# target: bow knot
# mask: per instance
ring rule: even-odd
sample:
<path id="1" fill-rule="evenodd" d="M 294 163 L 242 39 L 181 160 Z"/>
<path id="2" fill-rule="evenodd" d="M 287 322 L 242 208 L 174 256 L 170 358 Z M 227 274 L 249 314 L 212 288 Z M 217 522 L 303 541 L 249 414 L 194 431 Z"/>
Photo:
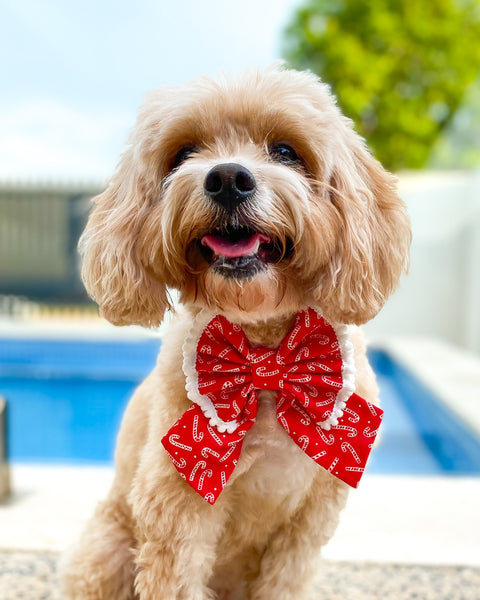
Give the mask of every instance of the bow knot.
<path id="1" fill-rule="evenodd" d="M 199 331 L 191 335 L 184 348 L 184 368 L 187 379 L 187 392 L 193 404 L 161 441 L 178 471 L 208 502 L 214 502 L 226 484 L 238 460 L 244 437 L 255 421 L 257 409 L 257 390 L 272 390 L 277 392 L 277 421 L 298 446 L 317 463 L 350 485 L 356 486 L 363 472 L 383 412 L 355 394 L 355 372 L 352 346 L 348 339 L 346 326 L 333 327 L 311 308 L 298 314 L 294 326 L 277 349 L 251 347 L 243 330 L 220 315 L 199 320 Z"/>
<path id="2" fill-rule="evenodd" d="M 266 348 L 256 348 L 251 350 L 248 356 L 248 362 L 250 362 L 252 383 L 254 387 L 259 390 L 263 389 L 276 390 L 281 390 L 283 387 L 283 377 L 284 379 L 283 366 L 277 351 Z"/>

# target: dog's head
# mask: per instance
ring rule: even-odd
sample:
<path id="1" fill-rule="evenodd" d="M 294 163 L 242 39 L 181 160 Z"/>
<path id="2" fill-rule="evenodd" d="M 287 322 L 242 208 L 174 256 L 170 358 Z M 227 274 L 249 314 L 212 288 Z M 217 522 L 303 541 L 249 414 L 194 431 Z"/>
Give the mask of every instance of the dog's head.
<path id="1" fill-rule="evenodd" d="M 166 286 L 179 290 L 183 301 L 208 307 L 241 320 L 254 320 L 316 306 L 331 322 L 362 323 L 373 317 L 393 290 L 407 262 L 410 232 L 404 205 L 396 194 L 394 178 L 370 155 L 348 119 L 342 116 L 327 88 L 313 75 L 274 67 L 262 72 L 247 71 L 239 76 L 213 80 L 202 77 L 186 85 L 152 91 L 141 109 L 126 151 L 107 190 L 95 199 L 96 204 L 80 243 L 85 284 L 106 318 L 117 324 L 159 325 L 168 304 Z"/>

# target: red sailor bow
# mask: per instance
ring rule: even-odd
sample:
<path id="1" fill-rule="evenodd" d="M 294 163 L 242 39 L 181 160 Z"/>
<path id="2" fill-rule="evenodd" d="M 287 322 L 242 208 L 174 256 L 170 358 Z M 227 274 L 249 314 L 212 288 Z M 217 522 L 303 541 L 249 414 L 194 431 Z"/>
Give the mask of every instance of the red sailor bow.
<path id="1" fill-rule="evenodd" d="M 318 464 L 351 486 L 357 487 L 382 418 L 383 411 L 355 394 L 355 371 L 352 346 L 348 339 L 347 326 L 332 326 L 312 308 L 299 313 L 292 329 L 277 349 L 251 347 L 243 330 L 222 316 L 203 318 L 198 335 L 192 334 L 184 350 L 184 368 L 187 379 L 187 392 L 193 404 L 166 434 L 162 442 L 178 472 L 204 499 L 213 504 L 225 486 L 238 461 L 244 437 L 255 422 L 258 390 L 277 390 L 277 421 L 298 446 Z"/>

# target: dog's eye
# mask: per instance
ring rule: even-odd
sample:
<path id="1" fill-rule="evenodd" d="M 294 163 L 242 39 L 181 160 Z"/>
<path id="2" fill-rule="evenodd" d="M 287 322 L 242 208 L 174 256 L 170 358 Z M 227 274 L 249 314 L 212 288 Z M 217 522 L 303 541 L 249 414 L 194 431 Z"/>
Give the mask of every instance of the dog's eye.
<path id="1" fill-rule="evenodd" d="M 171 166 L 171 170 L 175 169 L 181 165 L 184 161 L 197 152 L 198 152 L 198 148 L 193 144 L 189 144 L 182 147 L 176 154 L 172 161 Z"/>
<path id="2" fill-rule="evenodd" d="M 269 148 L 269 153 L 272 159 L 287 165 L 296 164 L 301 162 L 300 158 L 295 151 L 291 146 L 285 143 L 274 143 Z"/>

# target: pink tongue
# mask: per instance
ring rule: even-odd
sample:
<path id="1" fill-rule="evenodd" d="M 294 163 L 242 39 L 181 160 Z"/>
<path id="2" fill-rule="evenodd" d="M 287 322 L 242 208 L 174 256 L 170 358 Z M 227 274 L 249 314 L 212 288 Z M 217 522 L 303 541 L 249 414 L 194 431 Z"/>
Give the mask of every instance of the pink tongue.
<path id="1" fill-rule="evenodd" d="M 230 241 L 224 237 L 207 235 L 202 238 L 201 243 L 204 245 L 209 247 L 215 254 L 231 258 L 246 256 L 257 252 L 258 248 L 261 243 L 270 243 L 270 238 L 266 235 L 261 233 L 257 233 L 247 239 L 234 242 Z"/>

